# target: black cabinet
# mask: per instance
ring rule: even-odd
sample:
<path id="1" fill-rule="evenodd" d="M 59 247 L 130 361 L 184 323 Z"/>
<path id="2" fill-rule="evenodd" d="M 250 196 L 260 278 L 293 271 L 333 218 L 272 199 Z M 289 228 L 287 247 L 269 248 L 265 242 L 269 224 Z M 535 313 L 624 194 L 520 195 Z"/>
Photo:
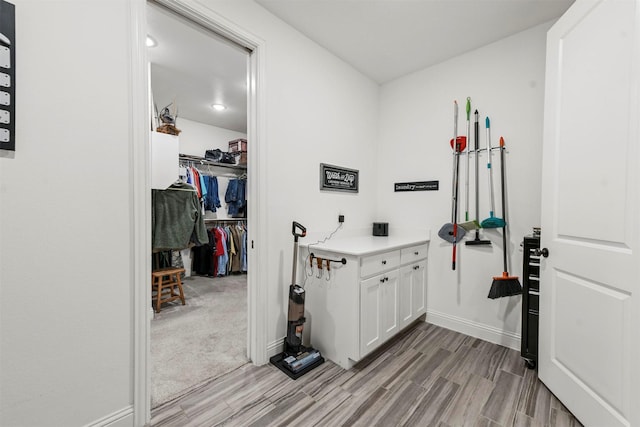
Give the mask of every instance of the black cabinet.
<path id="1" fill-rule="evenodd" d="M 528 368 L 532 369 L 536 367 L 538 352 L 539 299 L 540 281 L 540 256 L 536 254 L 540 246 L 540 235 L 526 236 L 523 243 L 523 288 L 522 311 L 521 354 L 525 361 Z"/>

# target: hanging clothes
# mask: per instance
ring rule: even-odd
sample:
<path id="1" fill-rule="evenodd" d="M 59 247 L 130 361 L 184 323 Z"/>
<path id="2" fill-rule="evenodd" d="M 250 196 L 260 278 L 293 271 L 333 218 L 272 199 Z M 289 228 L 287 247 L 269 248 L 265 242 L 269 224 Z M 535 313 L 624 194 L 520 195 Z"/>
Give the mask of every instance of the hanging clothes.
<path id="1" fill-rule="evenodd" d="M 221 203 L 219 198 L 218 189 L 218 182 L 217 177 L 213 176 L 204 175 L 207 192 L 204 198 L 204 204 L 205 210 L 208 210 L 212 212 L 216 212 L 217 208 L 221 208 Z"/>
<path id="2" fill-rule="evenodd" d="M 197 245 L 205 244 L 209 241 L 204 223 L 199 197 L 192 187 L 188 183 L 179 182 L 172 185 L 166 190 L 152 190 L 152 249 L 182 249 L 188 247 L 190 243 Z"/>
<path id="3" fill-rule="evenodd" d="M 215 276 L 217 263 L 214 263 L 215 257 L 215 234 L 213 230 L 207 230 L 209 241 L 207 244 L 200 246 L 194 247 L 192 251 L 192 270 L 195 274 L 211 276 Z"/>
<path id="4" fill-rule="evenodd" d="M 242 252 L 241 271 L 243 272 L 247 272 L 248 270 L 247 259 L 247 233 L 246 226 L 242 226 L 241 228 L 242 238 Z"/>
<path id="5" fill-rule="evenodd" d="M 231 242 L 234 248 L 232 255 L 230 266 L 230 273 L 241 273 L 242 261 L 241 238 L 237 226 L 233 226 L 229 227 Z"/>
<path id="6" fill-rule="evenodd" d="M 218 257 L 217 261 L 218 263 L 217 276 L 225 276 L 227 272 L 228 255 L 227 242 L 227 237 L 225 232 L 222 227 L 218 227 L 215 229 L 216 237 L 216 254 Z"/>
<path id="7" fill-rule="evenodd" d="M 232 217 L 246 217 L 246 179 L 233 179 L 229 181 L 225 195 L 225 201 L 228 205 L 228 215 Z"/>

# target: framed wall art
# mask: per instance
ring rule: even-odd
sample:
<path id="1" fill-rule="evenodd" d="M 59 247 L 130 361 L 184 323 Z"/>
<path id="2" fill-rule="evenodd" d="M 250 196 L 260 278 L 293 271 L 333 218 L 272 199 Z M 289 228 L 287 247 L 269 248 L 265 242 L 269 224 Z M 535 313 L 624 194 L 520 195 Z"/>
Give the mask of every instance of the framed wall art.
<path id="1" fill-rule="evenodd" d="M 320 190 L 331 191 L 338 191 L 343 192 L 358 193 L 359 177 L 359 171 L 357 170 L 321 163 L 320 166 Z"/>

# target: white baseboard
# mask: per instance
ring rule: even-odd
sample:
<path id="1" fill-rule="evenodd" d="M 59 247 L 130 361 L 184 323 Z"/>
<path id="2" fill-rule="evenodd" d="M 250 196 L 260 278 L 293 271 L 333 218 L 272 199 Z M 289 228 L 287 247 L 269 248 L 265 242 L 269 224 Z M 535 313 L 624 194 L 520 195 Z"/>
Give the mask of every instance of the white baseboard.
<path id="1" fill-rule="evenodd" d="M 273 356 L 282 352 L 283 351 L 283 347 L 284 337 L 280 339 L 275 341 L 268 344 L 267 349 L 267 359 L 271 358 Z"/>
<path id="2" fill-rule="evenodd" d="M 88 424 L 84 427 L 132 427 L 134 424 L 134 415 L 133 406 L 128 406 L 103 417 Z"/>
<path id="3" fill-rule="evenodd" d="M 520 334 L 504 331 L 497 328 L 458 317 L 435 311 L 427 310 L 426 322 L 458 332 L 493 343 L 500 345 L 519 351 L 521 346 L 521 338 Z"/>

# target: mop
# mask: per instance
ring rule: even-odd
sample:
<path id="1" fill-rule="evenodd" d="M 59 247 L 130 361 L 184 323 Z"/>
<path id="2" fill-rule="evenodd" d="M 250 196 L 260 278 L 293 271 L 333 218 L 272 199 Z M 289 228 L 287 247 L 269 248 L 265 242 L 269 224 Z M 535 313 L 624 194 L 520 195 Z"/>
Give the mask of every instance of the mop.
<path id="1" fill-rule="evenodd" d="M 458 186 L 459 152 L 463 150 L 466 146 L 466 137 L 457 135 L 458 107 L 457 101 L 454 101 L 454 137 L 451 141 L 451 146 L 454 150 L 453 165 L 452 190 L 451 222 L 443 225 L 438 232 L 438 236 L 450 243 L 454 243 L 454 259 L 455 257 L 455 246 L 458 240 L 462 239 L 466 233 L 465 230 L 457 226 L 457 200 Z"/>
<path id="2" fill-rule="evenodd" d="M 502 227 L 503 231 L 502 235 L 503 241 L 503 271 L 502 276 L 494 277 L 490 291 L 487 298 L 493 299 L 522 294 L 522 287 L 517 276 L 509 276 L 507 269 L 507 250 L 506 223 Z M 501 136 L 500 141 L 501 175 L 502 209 L 502 213 L 503 217 L 506 217 L 505 177 L 504 154 L 504 140 Z"/>
<path id="3" fill-rule="evenodd" d="M 492 156 L 491 140 L 490 135 L 490 122 L 489 117 L 486 117 L 487 150 L 488 162 L 487 164 L 489 180 L 489 187 L 491 207 L 490 212 L 490 217 L 482 221 L 481 224 L 482 228 L 500 228 L 505 226 L 505 221 L 502 219 L 494 216 L 495 204 L 493 188 Z"/>
<path id="4" fill-rule="evenodd" d="M 475 158 L 475 217 L 478 218 L 479 216 L 479 114 L 477 108 L 474 113 L 475 120 L 474 121 L 474 136 Z M 477 227 L 475 230 L 475 236 L 474 240 L 469 240 L 465 242 L 465 245 L 490 245 L 492 241 L 488 240 L 481 240 L 479 236 L 479 230 Z M 477 223 L 477 219 L 475 222 Z"/>
<path id="5" fill-rule="evenodd" d="M 469 220 L 469 181 L 470 147 L 470 121 L 471 101 L 470 97 L 467 97 L 466 109 L 467 125 L 467 134 L 466 138 L 468 143 L 466 152 L 465 195 L 465 222 L 458 225 L 466 231 L 476 230 L 481 227 L 477 220 Z M 476 210 L 476 219 L 478 214 Z M 477 163 L 476 165 L 476 172 L 477 170 Z M 477 145 L 477 139 L 475 144 Z M 476 192 L 476 198 L 477 196 L 477 190 Z M 476 147 L 476 153 L 477 151 L 477 146 Z"/>

